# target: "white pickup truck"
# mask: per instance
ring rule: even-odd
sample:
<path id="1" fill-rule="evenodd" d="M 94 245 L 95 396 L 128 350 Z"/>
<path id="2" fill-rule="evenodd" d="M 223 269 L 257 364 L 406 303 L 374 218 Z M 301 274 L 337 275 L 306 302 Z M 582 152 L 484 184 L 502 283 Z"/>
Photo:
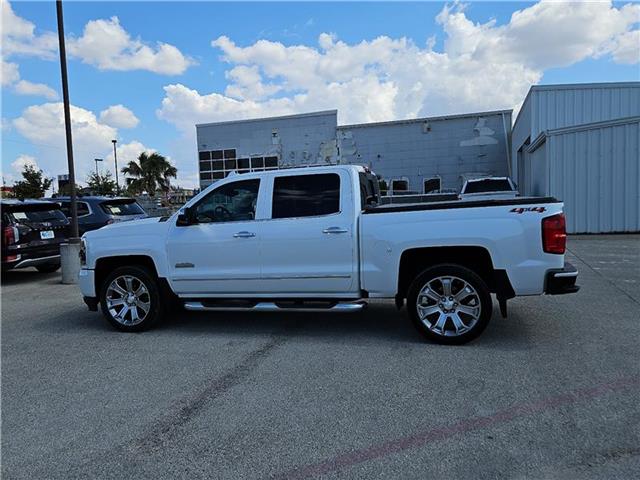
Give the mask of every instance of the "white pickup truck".
<path id="1" fill-rule="evenodd" d="M 517 295 L 576 293 L 577 270 L 564 260 L 566 236 L 562 203 L 552 198 L 520 198 L 507 200 L 455 201 L 380 206 L 376 176 L 359 166 L 340 165 L 233 174 L 207 188 L 172 216 L 114 224 L 85 234 L 82 238 L 80 288 L 89 309 L 96 311 L 99 304 L 107 320 L 120 331 L 141 331 L 155 324 L 176 300 L 190 311 L 241 309 L 264 311 L 351 311 L 361 309 L 369 298 L 391 298 L 400 309 L 406 300 L 409 315 L 419 331 L 434 342 L 462 344 L 480 335 L 492 316 L 492 292 L 496 295 L 502 314 L 506 315 L 506 300 Z"/>

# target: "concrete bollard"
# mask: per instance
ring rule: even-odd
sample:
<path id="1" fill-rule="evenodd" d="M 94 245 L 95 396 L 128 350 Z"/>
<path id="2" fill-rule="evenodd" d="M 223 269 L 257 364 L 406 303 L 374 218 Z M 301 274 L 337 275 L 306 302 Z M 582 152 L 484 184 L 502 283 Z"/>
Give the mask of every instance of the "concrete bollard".
<path id="1" fill-rule="evenodd" d="M 62 243 L 60 246 L 61 262 L 62 284 L 77 284 L 79 272 L 81 267 L 79 254 L 81 245 L 80 243 Z"/>

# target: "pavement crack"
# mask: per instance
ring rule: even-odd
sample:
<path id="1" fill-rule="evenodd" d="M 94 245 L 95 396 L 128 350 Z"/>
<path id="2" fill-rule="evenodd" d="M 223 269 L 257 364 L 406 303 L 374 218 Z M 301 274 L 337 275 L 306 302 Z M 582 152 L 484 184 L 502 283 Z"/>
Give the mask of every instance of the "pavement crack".
<path id="1" fill-rule="evenodd" d="M 181 427 L 188 423 L 202 411 L 209 403 L 246 379 L 261 363 L 270 353 L 286 341 L 285 337 L 273 337 L 270 341 L 248 354 L 228 372 L 221 376 L 209 380 L 202 389 L 182 398 L 169 408 L 169 412 L 151 426 L 148 431 L 129 446 L 129 450 L 133 453 L 151 454 L 163 449 L 171 440 Z"/>

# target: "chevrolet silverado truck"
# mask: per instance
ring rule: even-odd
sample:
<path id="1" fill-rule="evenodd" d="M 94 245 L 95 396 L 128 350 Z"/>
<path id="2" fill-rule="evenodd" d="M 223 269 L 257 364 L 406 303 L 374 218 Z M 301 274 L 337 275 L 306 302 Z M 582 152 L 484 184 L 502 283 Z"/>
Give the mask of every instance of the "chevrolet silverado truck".
<path id="1" fill-rule="evenodd" d="M 128 332 L 145 330 L 155 324 L 175 302 L 192 311 L 239 310 L 272 311 L 353 311 L 361 309 L 369 298 L 394 299 L 399 309 L 406 303 L 412 322 L 427 339 L 443 344 L 461 344 L 474 339 L 485 329 L 492 315 L 494 293 L 505 317 L 507 300 L 516 296 L 576 293 L 577 270 L 564 259 L 566 237 L 563 204 L 552 198 L 525 198 L 381 205 L 376 176 L 360 166 L 338 165 L 232 174 L 205 189 L 173 216 L 114 224 L 83 234 L 79 283 L 86 305 L 95 312 L 100 306 L 106 319 L 117 329 Z"/>

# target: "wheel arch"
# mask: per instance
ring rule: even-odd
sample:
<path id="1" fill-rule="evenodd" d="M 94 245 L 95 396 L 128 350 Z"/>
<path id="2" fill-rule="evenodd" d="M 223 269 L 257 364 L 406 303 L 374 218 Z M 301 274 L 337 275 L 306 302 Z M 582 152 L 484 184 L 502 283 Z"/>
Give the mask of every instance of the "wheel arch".
<path id="1" fill-rule="evenodd" d="M 441 264 L 455 264 L 468 268 L 476 273 L 487 285 L 492 293 L 496 293 L 501 298 L 513 298 L 515 293 L 505 270 L 495 269 L 490 253 L 484 246 L 448 246 L 444 247 L 423 247 L 407 249 L 401 254 L 398 270 L 397 301 L 406 298 L 410 284 L 421 272 L 430 267 Z"/>
<path id="2" fill-rule="evenodd" d="M 133 266 L 138 265 L 146 268 L 158 279 L 158 272 L 152 257 L 145 255 L 124 255 L 122 256 L 110 256 L 98 258 L 95 264 L 95 290 L 98 295 L 102 288 L 102 284 L 107 276 L 115 269 L 124 266 Z"/>

